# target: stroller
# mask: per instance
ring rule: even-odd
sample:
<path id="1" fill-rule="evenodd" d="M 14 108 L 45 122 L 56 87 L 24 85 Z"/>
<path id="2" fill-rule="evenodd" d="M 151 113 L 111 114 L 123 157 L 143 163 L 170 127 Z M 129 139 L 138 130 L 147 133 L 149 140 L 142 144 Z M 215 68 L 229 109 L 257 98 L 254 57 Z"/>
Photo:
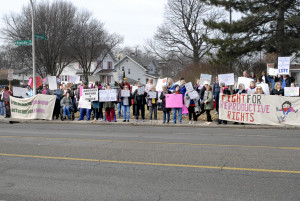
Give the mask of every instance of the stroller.
<path id="1" fill-rule="evenodd" d="M 69 111 L 70 109 L 71 117 L 72 122 L 75 118 L 73 106 L 71 104 Z M 61 105 L 60 112 L 61 121 L 64 121 L 63 112 L 63 108 Z"/>

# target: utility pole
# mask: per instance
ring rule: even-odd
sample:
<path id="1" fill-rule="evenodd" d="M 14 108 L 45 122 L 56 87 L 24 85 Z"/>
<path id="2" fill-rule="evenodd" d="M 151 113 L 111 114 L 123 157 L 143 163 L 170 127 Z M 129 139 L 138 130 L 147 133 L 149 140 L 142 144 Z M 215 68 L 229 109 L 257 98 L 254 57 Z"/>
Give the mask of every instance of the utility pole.
<path id="1" fill-rule="evenodd" d="M 35 40 L 34 23 L 34 7 L 33 2 L 34 1 L 30 0 L 31 6 L 31 10 L 32 26 L 32 54 L 33 70 L 33 95 L 36 95 L 36 77 L 35 60 Z"/>

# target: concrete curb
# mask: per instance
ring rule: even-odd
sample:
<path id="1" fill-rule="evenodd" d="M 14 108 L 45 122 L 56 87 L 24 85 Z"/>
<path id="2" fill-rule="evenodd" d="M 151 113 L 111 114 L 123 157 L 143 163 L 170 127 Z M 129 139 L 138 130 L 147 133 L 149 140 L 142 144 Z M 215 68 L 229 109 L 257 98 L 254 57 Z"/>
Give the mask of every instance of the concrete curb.
<path id="1" fill-rule="evenodd" d="M 39 124 L 65 124 L 88 125 L 111 125 L 134 126 L 148 126 L 171 127 L 181 127 L 204 128 L 221 128 L 244 129 L 279 129 L 300 130 L 300 126 L 292 126 L 284 125 L 280 126 L 260 125 L 249 125 L 251 124 L 241 125 L 242 124 L 235 125 L 230 122 L 229 121 L 227 125 L 220 124 L 222 125 L 219 125 L 215 122 L 209 125 L 205 125 L 203 121 L 199 121 L 195 124 L 189 124 L 186 122 L 181 123 L 183 124 L 176 123 L 178 124 L 174 124 L 171 122 L 168 124 L 162 124 L 162 120 L 150 122 L 147 120 L 144 122 L 135 122 L 135 120 L 134 119 L 129 122 L 121 122 L 124 120 L 120 119 L 117 119 L 117 122 L 98 122 L 100 121 L 95 122 L 91 120 L 92 121 L 81 121 L 73 120 L 75 121 L 65 120 L 64 121 L 58 120 L 26 120 L 20 119 L 4 118 L 0 118 L 0 123 L 9 124 L 19 123 L 22 124 L 28 124 L 32 123 Z"/>

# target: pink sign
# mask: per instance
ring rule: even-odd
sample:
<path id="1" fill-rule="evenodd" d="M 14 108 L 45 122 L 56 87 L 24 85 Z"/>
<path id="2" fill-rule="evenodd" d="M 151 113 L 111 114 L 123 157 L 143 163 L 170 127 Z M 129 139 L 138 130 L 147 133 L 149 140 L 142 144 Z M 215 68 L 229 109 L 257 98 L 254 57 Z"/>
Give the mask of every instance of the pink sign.
<path id="1" fill-rule="evenodd" d="M 80 98 L 82 95 L 83 85 L 82 87 L 81 85 L 80 90 Z"/>
<path id="2" fill-rule="evenodd" d="M 182 108 L 183 106 L 183 98 L 182 94 L 167 94 L 166 97 L 166 108 Z"/>
<path id="3" fill-rule="evenodd" d="M 183 104 L 182 113 L 183 114 L 188 114 L 189 112 L 188 113 L 188 108 L 184 105 Z"/>

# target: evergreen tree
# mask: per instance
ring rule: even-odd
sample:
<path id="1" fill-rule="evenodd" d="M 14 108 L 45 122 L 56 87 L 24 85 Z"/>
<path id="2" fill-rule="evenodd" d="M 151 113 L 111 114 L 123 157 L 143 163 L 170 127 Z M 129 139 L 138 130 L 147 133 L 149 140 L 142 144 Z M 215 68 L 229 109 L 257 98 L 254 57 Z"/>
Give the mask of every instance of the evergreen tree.
<path id="1" fill-rule="evenodd" d="M 300 0 L 215 0 L 199 0 L 210 5 L 223 7 L 230 12 L 233 10 L 242 14 L 241 18 L 232 22 L 221 21 L 223 22 L 206 21 L 205 24 L 214 29 L 221 30 L 224 34 L 224 38 L 211 38 L 207 40 L 220 47 L 220 48 L 215 58 L 216 63 L 228 64 L 240 56 L 244 56 L 259 51 L 263 51 L 267 53 L 277 53 L 278 56 L 289 56 L 300 51 Z"/>

